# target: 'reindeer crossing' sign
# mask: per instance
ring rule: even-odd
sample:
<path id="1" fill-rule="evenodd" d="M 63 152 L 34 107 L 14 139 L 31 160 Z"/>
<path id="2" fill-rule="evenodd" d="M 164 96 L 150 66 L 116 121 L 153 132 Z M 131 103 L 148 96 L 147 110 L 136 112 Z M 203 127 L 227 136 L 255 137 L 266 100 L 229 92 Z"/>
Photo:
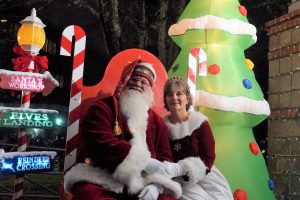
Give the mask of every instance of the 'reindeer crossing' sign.
<path id="1" fill-rule="evenodd" d="M 20 152 L 11 152 L 5 153 L 1 148 L 0 151 L 0 174 L 3 175 L 9 175 L 22 174 L 38 172 L 43 172 L 50 171 L 53 169 L 54 165 L 54 157 L 56 156 L 56 152 L 52 151 L 42 151 Z"/>

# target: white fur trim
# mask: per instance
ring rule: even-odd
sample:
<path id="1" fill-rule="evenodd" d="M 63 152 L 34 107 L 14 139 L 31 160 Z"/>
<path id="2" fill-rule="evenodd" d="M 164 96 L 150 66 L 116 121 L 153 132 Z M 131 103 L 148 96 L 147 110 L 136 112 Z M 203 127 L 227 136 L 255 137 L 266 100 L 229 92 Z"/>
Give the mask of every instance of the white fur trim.
<path id="1" fill-rule="evenodd" d="M 150 154 L 148 150 L 146 150 L 145 146 L 137 145 L 133 145 L 129 153 L 125 159 L 123 161 L 117 168 L 113 174 L 113 178 L 127 185 L 128 187 L 128 192 L 131 194 L 135 194 L 139 192 L 143 187 L 143 180 L 141 176 L 141 173 L 143 169 L 145 169 L 147 163 L 144 161 L 150 158 Z"/>
<path id="2" fill-rule="evenodd" d="M 181 139 L 187 136 L 190 136 L 195 129 L 199 128 L 204 121 L 207 121 L 207 117 L 201 113 L 199 112 L 191 111 L 193 112 L 190 112 L 188 120 L 184 121 L 180 123 L 172 124 L 167 117 L 166 119 L 165 117 L 165 122 L 168 128 L 169 132 L 169 136 L 171 140 L 174 140 Z"/>
<path id="3" fill-rule="evenodd" d="M 242 112 L 257 115 L 270 115 L 270 108 L 268 102 L 263 99 L 264 100 L 254 100 L 243 96 L 231 97 L 213 94 L 207 92 L 202 90 L 197 90 L 196 92 L 195 101 L 195 105 L 198 106 L 204 106 L 209 108 L 216 109 L 224 111 L 230 111 L 242 113 Z"/>
<path id="4" fill-rule="evenodd" d="M 67 192 L 71 192 L 72 187 L 77 183 L 82 182 L 86 182 L 95 184 L 100 185 L 104 188 L 111 191 L 118 193 L 122 193 L 124 185 L 124 184 L 121 183 L 114 180 L 113 179 L 111 174 L 107 170 L 101 169 L 97 167 L 93 167 L 83 163 L 79 163 L 74 166 L 68 171 L 66 173 L 64 177 L 64 185 L 65 189 Z"/>
<path id="5" fill-rule="evenodd" d="M 83 163 L 79 163 L 74 166 L 65 174 L 64 179 L 64 183 L 65 191 L 70 192 L 73 186 L 77 183 L 82 182 L 86 182 L 95 184 L 99 185 L 108 190 L 117 193 L 123 193 L 124 184 L 113 179 L 112 174 L 106 170 L 98 167 L 93 167 L 89 165 Z M 168 192 L 178 198 L 182 196 L 182 189 L 180 184 L 167 177 L 160 174 L 155 174 L 149 175 L 143 178 L 142 182 L 136 184 L 142 184 L 142 188 L 150 184 L 154 183 L 163 186 L 164 191 Z M 138 194 L 137 192 L 133 194 Z"/>
<path id="6" fill-rule="evenodd" d="M 251 35 L 252 39 L 255 43 L 257 41 L 256 30 L 255 26 L 251 24 L 242 21 L 238 19 L 226 19 L 211 15 L 205 15 L 207 16 L 203 16 L 196 18 L 192 18 L 184 19 L 177 23 L 178 24 L 173 24 L 169 29 L 168 33 L 170 36 L 175 35 L 181 35 L 185 33 L 187 31 L 193 29 L 215 29 L 222 30 L 228 32 L 232 34 Z"/>
<path id="7" fill-rule="evenodd" d="M 128 154 L 124 160 L 118 166 L 113 174 L 113 178 L 127 185 L 128 187 L 128 192 L 131 194 L 135 194 L 139 192 L 143 187 L 143 179 L 141 176 L 142 170 L 146 168 L 147 163 L 146 160 L 151 157 L 150 153 L 147 146 L 146 137 L 146 131 L 148 120 L 148 112 L 142 112 L 138 115 L 134 115 L 134 117 L 128 118 L 127 122 L 129 129 L 133 135 L 133 139 L 129 140 L 132 146 Z"/>
<path id="8" fill-rule="evenodd" d="M 189 179 L 187 182 L 182 182 L 185 184 L 190 185 L 198 183 L 199 181 L 203 179 L 206 174 L 207 167 L 199 157 L 188 157 L 184 159 L 179 161 L 178 164 L 185 170 L 183 171 L 187 171 Z"/>
<path id="9" fill-rule="evenodd" d="M 156 174 L 146 176 L 145 179 L 145 185 L 148 185 L 154 183 L 158 184 L 162 186 L 163 186 L 164 190 L 165 193 L 169 193 L 173 195 L 178 199 L 182 196 L 182 189 L 180 184 L 167 177 L 160 174 L 154 173 Z"/>

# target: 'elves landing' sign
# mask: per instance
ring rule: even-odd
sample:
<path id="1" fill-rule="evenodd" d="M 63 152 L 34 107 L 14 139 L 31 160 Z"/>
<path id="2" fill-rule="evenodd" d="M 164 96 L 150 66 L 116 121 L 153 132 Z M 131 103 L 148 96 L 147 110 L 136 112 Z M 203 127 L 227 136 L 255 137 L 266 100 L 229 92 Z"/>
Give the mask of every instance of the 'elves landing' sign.
<path id="1" fill-rule="evenodd" d="M 0 105 L 0 127 L 6 127 L 17 128 L 21 127 L 36 128 L 53 128 L 55 125 L 55 120 L 59 112 L 55 110 L 37 109 L 13 108 L 14 107 L 1 107 Z"/>
<path id="2" fill-rule="evenodd" d="M 45 151 L 37 152 L 31 151 L 33 152 L 15 152 L 3 153 L 5 152 L 0 153 L 0 173 L 4 175 L 26 174 L 27 173 L 40 172 L 51 171 L 53 168 L 54 163 L 53 161 L 54 157 L 56 154 L 56 152 L 50 151 Z"/>

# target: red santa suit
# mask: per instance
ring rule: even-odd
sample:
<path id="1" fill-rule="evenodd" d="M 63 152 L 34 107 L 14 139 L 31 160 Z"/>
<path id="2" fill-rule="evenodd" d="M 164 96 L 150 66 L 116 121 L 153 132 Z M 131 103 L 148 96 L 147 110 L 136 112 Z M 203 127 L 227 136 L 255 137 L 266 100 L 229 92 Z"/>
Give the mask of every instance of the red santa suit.
<path id="1" fill-rule="evenodd" d="M 201 162 L 198 166 L 198 175 L 196 179 L 198 183 L 194 184 L 182 185 L 183 194 L 180 200 L 231 200 L 233 199 L 230 187 L 225 178 L 218 169 L 214 166 L 215 154 L 215 143 L 213 135 L 206 116 L 198 112 L 190 112 L 188 120 L 180 123 L 172 124 L 167 117 L 165 121 L 169 131 L 171 148 L 174 159 L 174 162 L 181 162 L 180 160 L 188 158 L 198 158 Z M 206 173 L 201 173 L 206 170 Z M 190 178 L 194 178 L 192 175 Z M 199 176 L 199 174 L 204 174 Z"/>
<path id="2" fill-rule="evenodd" d="M 174 193 L 177 197 L 181 196 L 181 188 L 179 184 L 166 177 L 154 175 L 145 177 L 141 175 L 147 164 L 147 159 L 151 157 L 161 161 L 172 161 L 172 157 L 168 137 L 167 128 L 163 121 L 153 110 L 149 109 L 148 113 L 141 112 L 139 119 L 132 119 L 128 120 L 119 113 L 118 102 L 117 98 L 113 96 L 101 100 L 97 100 L 90 108 L 81 128 L 81 139 L 82 145 L 80 153 L 80 162 L 84 162 L 84 159 L 88 158 L 92 160 L 92 166 L 82 163 L 75 165 L 65 176 L 65 190 L 72 191 L 75 200 L 83 198 L 89 200 L 106 198 L 119 199 L 135 199 L 138 194 L 144 186 L 153 183 L 159 183 Z M 122 131 L 119 135 L 113 132 L 117 120 Z M 161 194 L 158 199 L 175 199 L 172 195 Z"/>

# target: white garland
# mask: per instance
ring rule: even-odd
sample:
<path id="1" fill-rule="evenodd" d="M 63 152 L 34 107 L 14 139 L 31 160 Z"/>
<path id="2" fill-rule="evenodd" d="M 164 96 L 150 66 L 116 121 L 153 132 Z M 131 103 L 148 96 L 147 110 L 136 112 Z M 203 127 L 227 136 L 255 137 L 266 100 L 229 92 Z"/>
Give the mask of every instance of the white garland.
<path id="1" fill-rule="evenodd" d="M 215 29 L 222 30 L 228 32 L 232 34 L 251 35 L 252 39 L 255 43 L 257 40 L 256 31 L 256 27 L 251 24 L 242 21 L 238 19 L 226 19 L 211 15 L 205 15 L 207 16 L 203 16 L 196 18 L 192 18 L 184 19 L 177 23 L 178 24 L 173 24 L 169 29 L 168 33 L 170 36 L 177 35 L 181 35 L 185 33 L 187 31 L 193 29 Z"/>
<path id="2" fill-rule="evenodd" d="M 256 115 L 270 115 L 270 108 L 268 102 L 265 100 L 254 100 L 243 96 L 231 97 L 213 94 L 207 92 L 202 90 L 197 90 L 196 92 L 195 101 L 195 105 L 198 106 L 204 106 L 209 108 L 214 109 L 225 111 L 231 111 L 241 113 L 248 113 Z"/>

